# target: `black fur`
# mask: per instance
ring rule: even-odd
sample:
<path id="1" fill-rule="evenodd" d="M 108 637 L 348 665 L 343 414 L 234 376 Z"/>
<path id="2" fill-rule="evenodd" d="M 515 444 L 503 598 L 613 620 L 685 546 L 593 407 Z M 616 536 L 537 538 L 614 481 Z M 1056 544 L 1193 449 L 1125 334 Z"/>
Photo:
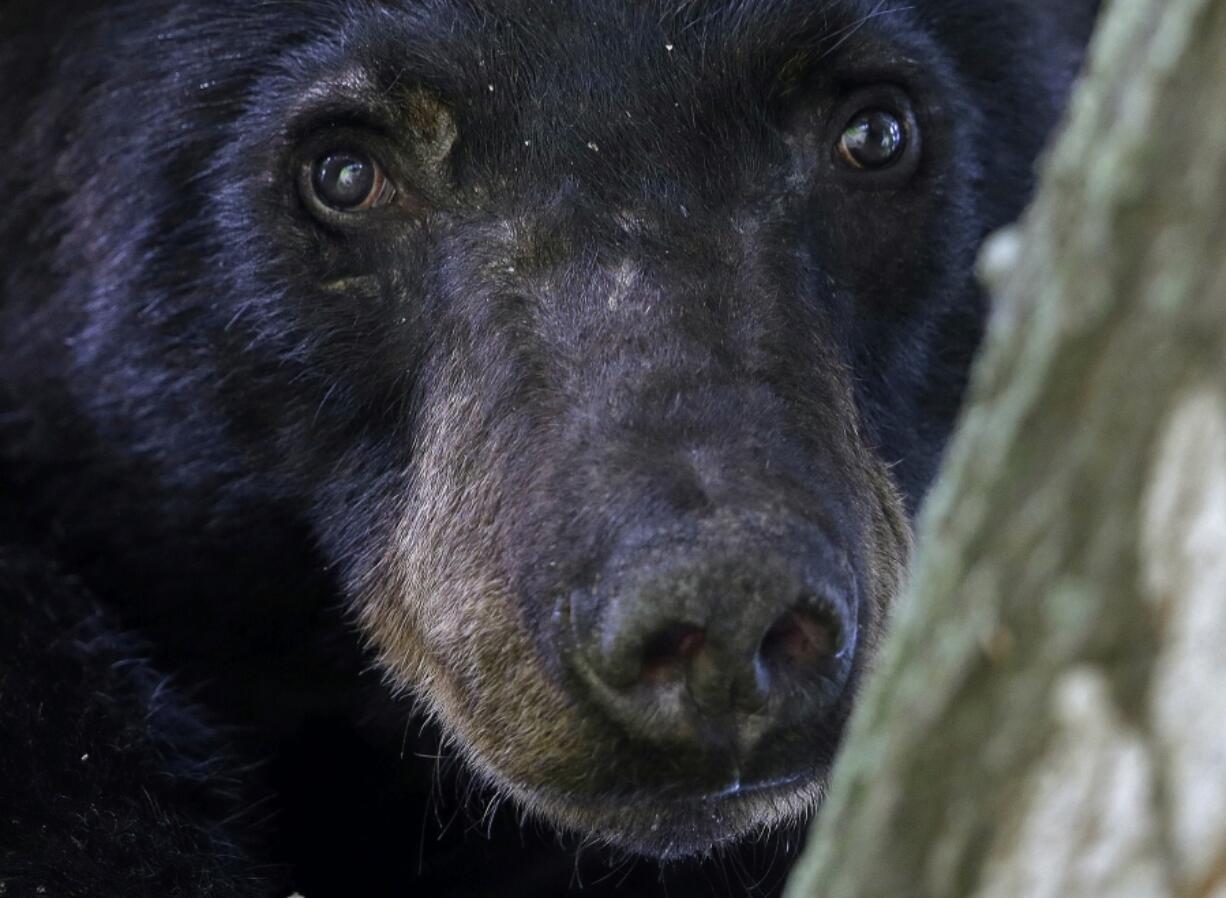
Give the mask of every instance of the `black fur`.
<path id="1" fill-rule="evenodd" d="M 237 841 L 244 835 L 244 810 L 237 783 L 243 775 L 227 758 L 221 738 L 178 693 L 173 683 L 150 666 L 145 645 L 119 632 L 113 619 L 88 596 L 82 584 L 57 572 L 43 555 L 7 546 L 0 550 L 0 654 L 5 660 L 0 679 L 0 882 L 6 895 L 103 896 L 252 896 L 263 894 L 261 871 Z"/>
<path id="2" fill-rule="evenodd" d="M 507 459 L 502 478 L 540 491 L 541 501 L 508 512 L 521 617 L 547 656 L 556 640 L 544 596 L 607 552 L 609 521 L 635 519 L 651 501 L 685 503 L 626 467 L 664 457 L 680 432 L 725 435 L 739 462 L 765 458 L 800 506 L 820 495 L 841 534 L 864 527 L 829 433 L 851 425 L 812 410 L 846 378 L 865 437 L 914 511 L 934 474 L 986 314 L 970 269 L 983 236 L 1017 216 L 1034 186 L 1034 161 L 1059 114 L 1098 4 L 1087 0 L 692 0 L 464 0 L 221 2 L 8 0 L 0 11 L 0 116 L 6 134 L 0 193 L 0 507 L 7 525 L 0 551 L 0 895 L 245 895 L 518 894 L 657 889 L 658 869 L 639 859 L 607 876 L 603 857 L 581 859 L 503 811 L 485 844 L 484 797 L 452 824 L 465 775 L 433 768 L 442 737 L 410 719 L 411 703 L 387 697 L 347 620 L 360 585 L 376 566 L 413 473 L 417 421 L 431 403 L 442 346 L 467 349 L 488 390 L 475 401 L 520 439 L 545 419 L 557 423 L 546 455 Z M 467 222 L 339 233 L 313 220 L 298 196 L 297 165 L 319 136 L 362 132 L 420 177 L 410 191 L 443 216 Z M 829 165 L 826 117 L 855 85 L 903 84 L 917 103 L 924 153 L 913 182 L 879 188 L 793 168 L 798 157 Z M 779 841 L 745 849 L 724 867 L 687 863 L 668 868 L 672 893 L 742 892 L 767 869 L 763 892 L 776 887 L 790 849 Z M 631 245 L 651 287 L 679 308 L 666 324 L 605 305 L 607 273 Z M 733 372 L 766 343 L 764 393 L 694 389 L 683 420 L 661 424 L 692 369 Z M 406 105 L 416 87 L 444 100 L 460 123 L 445 176 L 420 162 L 428 128 Z M 514 251 L 498 243 L 516 216 L 536 235 Z M 576 544 L 557 568 L 542 562 L 559 538 Z M 731 220 L 768 237 L 733 246 Z M 617 219 L 629 209 L 642 224 L 631 244 Z M 339 292 L 323 285 L 375 273 Z"/>

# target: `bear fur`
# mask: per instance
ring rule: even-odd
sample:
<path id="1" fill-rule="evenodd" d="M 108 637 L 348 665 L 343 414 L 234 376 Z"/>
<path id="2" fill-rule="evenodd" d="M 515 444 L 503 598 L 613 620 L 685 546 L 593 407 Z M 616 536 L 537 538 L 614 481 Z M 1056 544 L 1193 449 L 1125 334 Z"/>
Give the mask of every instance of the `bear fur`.
<path id="1" fill-rule="evenodd" d="M 1098 5 L 1088 0 L 669 0 L 284 0 L 279 3 L 11 0 L 0 11 L 0 107 L 8 136 L 0 183 L 0 896 L 472 895 L 772 893 L 820 794 L 855 694 L 906 572 L 911 520 L 935 473 L 987 314 L 972 268 L 983 237 L 1017 217 L 1033 188 L 1036 159 L 1064 104 Z M 689 567 L 668 584 L 698 592 L 820 532 L 840 571 L 858 641 L 846 685 L 814 726 L 770 731 L 753 754 L 763 788 L 689 802 L 671 796 L 716 788 L 706 743 L 637 738 L 575 683 L 577 627 L 613 627 L 621 599 L 681 557 Z M 358 213 L 320 206 L 313 169 L 327 152 L 356 147 L 379 162 L 393 200 Z M 841 161 L 835 146 L 856 112 L 888 105 L 908 124 L 901 162 L 866 172 Z M 801 757 L 804 775 L 768 786 Z M 772 705 L 782 720 L 802 695 Z"/>

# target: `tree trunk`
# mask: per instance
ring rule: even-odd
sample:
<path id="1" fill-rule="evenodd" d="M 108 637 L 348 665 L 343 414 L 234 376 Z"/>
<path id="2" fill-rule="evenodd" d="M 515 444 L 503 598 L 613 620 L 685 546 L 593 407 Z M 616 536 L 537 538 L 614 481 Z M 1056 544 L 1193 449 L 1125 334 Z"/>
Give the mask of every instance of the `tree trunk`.
<path id="1" fill-rule="evenodd" d="M 983 258 L 998 301 L 966 416 L 923 520 L 912 589 L 896 610 L 893 632 L 856 715 L 827 801 L 789 888 L 789 898 L 1132 897 L 1226 898 L 1226 0 L 1114 0 L 1104 17 L 1065 133 L 1051 153 L 1038 199 L 1019 229 L 994 239 Z"/>

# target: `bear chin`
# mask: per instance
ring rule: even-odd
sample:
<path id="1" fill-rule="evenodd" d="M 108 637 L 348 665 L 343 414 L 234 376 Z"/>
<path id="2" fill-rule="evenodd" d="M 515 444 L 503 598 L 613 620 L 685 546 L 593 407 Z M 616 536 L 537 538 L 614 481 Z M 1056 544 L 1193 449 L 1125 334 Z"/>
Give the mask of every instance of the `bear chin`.
<path id="1" fill-rule="evenodd" d="M 516 799 L 533 816 L 545 819 L 550 825 L 609 848 L 662 861 L 674 861 L 709 856 L 740 841 L 760 837 L 783 828 L 796 827 L 806 822 L 821 802 L 826 788 L 825 772 L 806 772 L 781 779 L 744 784 L 734 783 L 718 792 L 679 797 L 659 793 L 613 796 L 595 796 L 585 802 L 576 801 L 575 796 L 510 788 Z"/>

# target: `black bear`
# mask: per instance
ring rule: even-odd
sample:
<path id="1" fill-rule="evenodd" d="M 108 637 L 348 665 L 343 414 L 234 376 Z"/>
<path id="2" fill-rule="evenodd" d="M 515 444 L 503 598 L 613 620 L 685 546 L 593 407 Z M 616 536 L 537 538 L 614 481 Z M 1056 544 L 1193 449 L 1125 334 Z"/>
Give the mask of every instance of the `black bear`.
<path id="1" fill-rule="evenodd" d="M 812 812 L 908 560 L 911 519 L 935 471 L 986 314 L 971 268 L 983 236 L 1017 215 L 1033 187 L 1035 159 L 1062 106 L 1095 14 L 1091 0 L 212 0 L 8 0 L 0 14 L 0 115 L 6 134 L 0 194 L 0 894 L 68 896 L 497 894 L 769 892 L 779 882 L 800 823 Z"/>

